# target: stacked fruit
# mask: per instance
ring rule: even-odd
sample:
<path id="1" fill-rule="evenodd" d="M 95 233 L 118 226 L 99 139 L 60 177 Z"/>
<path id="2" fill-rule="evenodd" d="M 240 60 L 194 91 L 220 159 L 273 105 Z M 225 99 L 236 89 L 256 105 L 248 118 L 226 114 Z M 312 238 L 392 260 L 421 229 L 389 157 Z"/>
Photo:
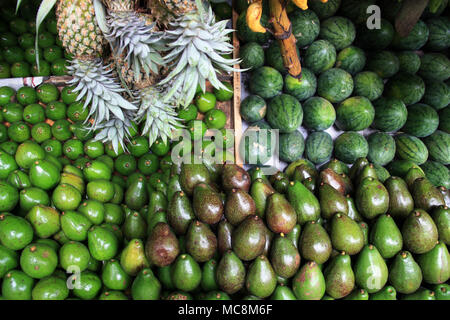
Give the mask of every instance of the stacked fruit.
<path id="1" fill-rule="evenodd" d="M 0 78 L 40 76 L 61 76 L 67 73 L 66 67 L 67 65 L 66 58 L 68 58 L 57 36 L 56 18 L 54 12 L 49 15 L 41 26 L 38 38 L 38 43 L 40 63 L 40 68 L 37 67 L 36 58 L 35 40 L 36 36 L 35 17 L 40 1 L 30 1 L 20 8 L 19 13 L 16 15 L 13 8 L 9 7 L 3 7 L 0 13 L 2 20 L 0 24 L 0 48 L 2 49 L 0 55 Z"/>
<path id="2" fill-rule="evenodd" d="M 325 3 L 318 0 L 309 1 L 310 9 L 287 8 L 302 59 L 302 78 L 298 80 L 287 74 L 278 42 L 272 39 L 270 33 L 254 33 L 246 26 L 246 9 L 242 6 L 237 25 L 238 35 L 243 43 L 240 50 L 243 68 L 251 68 L 248 83 L 250 94 L 242 103 L 240 112 L 244 120 L 251 124 L 251 130 L 271 128 L 280 130 L 280 159 L 289 163 L 303 156 L 318 165 L 328 161 L 333 155 L 348 165 L 360 157 L 367 157 L 380 171 L 382 166 L 395 166 L 396 161 L 412 162 L 422 166 L 428 176 L 436 186 L 450 186 L 450 177 L 446 166 L 450 164 L 450 90 L 448 80 L 450 76 L 450 61 L 446 53 L 449 47 L 450 20 L 445 14 L 446 0 L 434 15 L 426 10 L 409 35 L 403 38 L 394 30 L 392 12 L 396 1 L 379 1 L 331 0 Z M 373 4 L 380 5 L 382 17 L 379 29 L 368 30 L 366 8 Z M 270 154 L 272 150 L 246 145 L 246 155 L 255 153 Z M 298 130 L 302 125 L 308 133 L 306 138 Z M 267 14 L 263 10 L 262 25 L 267 22 Z M 336 134 L 336 130 L 341 133 L 333 142 L 331 134 Z"/>

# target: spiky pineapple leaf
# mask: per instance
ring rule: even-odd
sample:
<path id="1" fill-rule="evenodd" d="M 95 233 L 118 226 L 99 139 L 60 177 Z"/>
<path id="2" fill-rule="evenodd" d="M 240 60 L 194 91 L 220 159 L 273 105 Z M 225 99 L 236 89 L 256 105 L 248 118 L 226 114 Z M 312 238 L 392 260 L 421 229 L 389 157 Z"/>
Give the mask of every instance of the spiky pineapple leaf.
<path id="1" fill-rule="evenodd" d="M 22 0 L 17 0 L 16 9 L 16 14 L 17 14 L 19 9 L 22 2 Z"/>
<path id="2" fill-rule="evenodd" d="M 101 0 L 94 0 L 93 2 L 95 14 L 95 17 L 98 25 L 101 31 L 105 34 L 109 33 L 109 28 L 107 24 L 106 13 L 105 7 L 104 6 Z"/>
<path id="3" fill-rule="evenodd" d="M 36 61 L 38 69 L 38 71 L 40 70 L 39 55 L 38 39 L 39 31 L 40 26 L 49 13 L 53 8 L 58 0 L 43 0 L 40 5 L 38 11 L 36 18 L 36 36 L 35 41 L 36 57 Z"/>

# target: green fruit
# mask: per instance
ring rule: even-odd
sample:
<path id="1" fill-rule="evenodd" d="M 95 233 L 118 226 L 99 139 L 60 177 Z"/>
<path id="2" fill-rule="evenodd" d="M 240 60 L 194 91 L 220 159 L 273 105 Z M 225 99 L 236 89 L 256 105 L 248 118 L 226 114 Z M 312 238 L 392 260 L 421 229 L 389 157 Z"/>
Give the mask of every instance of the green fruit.
<path id="1" fill-rule="evenodd" d="M 57 186 L 54 190 L 52 196 L 52 200 L 55 206 L 61 211 L 74 210 L 78 207 L 81 202 L 81 195 L 79 191 L 74 187 L 68 184 L 63 183 Z M 89 194 L 89 187 L 91 181 L 88 185 L 88 196 Z"/>
<path id="2" fill-rule="evenodd" d="M 389 272 L 389 281 L 394 287 L 398 292 L 405 294 L 410 294 L 415 292 L 419 288 L 422 281 L 422 272 L 419 266 L 413 258 L 410 252 L 406 251 L 403 251 L 396 255 L 393 262 L 390 267 Z"/>
<path id="3" fill-rule="evenodd" d="M 340 160 L 346 163 L 353 163 L 356 159 L 361 158 L 367 156 L 369 150 L 368 144 L 364 137 L 358 133 L 349 131 L 342 134 L 335 140 L 335 156 Z"/>
<path id="4" fill-rule="evenodd" d="M 240 108 L 240 114 L 243 119 L 247 122 L 251 123 L 256 122 L 261 120 L 265 117 L 267 110 L 267 105 L 264 99 L 259 96 L 255 95 L 250 95 L 244 99 L 241 103 Z"/>
<path id="5" fill-rule="evenodd" d="M 58 262 L 58 257 L 56 253 L 50 246 L 44 244 L 37 243 L 31 244 L 24 248 L 21 254 L 20 259 L 20 265 L 23 271 L 28 275 L 33 278 L 37 279 L 41 279 L 46 277 L 52 274 L 55 270 L 57 266 Z"/>
<path id="6" fill-rule="evenodd" d="M 355 28 L 353 24 L 349 19 L 342 17 L 331 17 L 321 22 L 320 27 L 320 38 L 327 40 L 335 46 L 336 50 L 340 50 L 351 45 L 354 40 L 356 36 Z"/>
<path id="7" fill-rule="evenodd" d="M 307 189 L 301 182 L 297 181 L 289 183 L 287 191 L 287 196 L 290 203 L 294 208 L 297 214 L 297 220 L 300 225 L 302 225 L 309 221 L 314 221 L 318 219 L 320 215 L 320 207 L 319 202 L 312 192 Z"/>
<path id="8" fill-rule="evenodd" d="M 319 97 L 311 97 L 303 103 L 304 118 L 303 122 L 306 127 L 312 130 L 320 131 L 325 130 L 332 126 L 336 118 L 336 112 L 332 104 L 327 100 L 323 98 Z"/>
<path id="9" fill-rule="evenodd" d="M 85 271 L 80 274 L 79 279 L 79 287 L 74 287 L 73 292 L 75 296 L 81 299 L 86 300 L 90 300 L 96 298 L 101 289 L 102 285 L 102 280 L 94 273 L 89 271 Z"/>
<path id="10" fill-rule="evenodd" d="M 78 213 L 74 211 L 67 211 L 62 213 L 60 218 L 61 224 L 61 228 L 64 233 L 70 240 L 77 241 L 83 241 L 87 239 L 88 231 L 92 224 L 90 220 L 82 214 Z"/>
<path id="11" fill-rule="evenodd" d="M 324 296 L 326 288 L 325 278 L 317 263 L 309 261 L 298 272 L 293 279 L 293 283 L 292 288 L 294 293 L 298 300 L 320 300 Z"/>
<path id="12" fill-rule="evenodd" d="M 416 137 L 405 134 L 401 134 L 395 137 L 396 145 L 396 155 L 401 159 L 405 160 L 409 160 L 419 165 L 425 163 L 428 157 L 428 151 L 425 145 L 421 140 Z"/>
<path id="13" fill-rule="evenodd" d="M 29 140 L 31 136 L 31 132 L 29 126 L 25 123 L 21 121 L 20 121 L 13 123 L 7 130 L 9 138 L 15 142 L 21 143 L 22 142 Z"/>
<path id="14" fill-rule="evenodd" d="M 280 73 L 276 69 L 269 67 L 262 67 L 253 71 L 251 75 L 250 82 L 250 92 L 253 94 L 258 95 L 265 99 L 273 98 L 281 93 L 283 86 L 283 79 Z"/>
<path id="15" fill-rule="evenodd" d="M 365 54 L 363 50 L 357 47 L 353 46 L 348 46 L 350 47 L 345 48 L 338 53 L 336 60 L 336 67 L 344 70 L 353 75 L 363 70 L 366 63 L 366 58 Z"/>
<path id="16" fill-rule="evenodd" d="M 240 66 L 244 69 L 256 69 L 264 65 L 264 50 L 261 45 L 255 42 L 249 42 L 240 47 L 239 56 L 241 60 Z"/>
<path id="17" fill-rule="evenodd" d="M 33 229 L 29 222 L 22 218 L 17 216 L 1 214 L 0 217 L 0 242 L 7 248 L 13 250 L 20 250 L 27 246 L 31 242 L 33 238 Z"/>
<path id="18" fill-rule="evenodd" d="M 275 129 L 279 129 L 281 133 L 289 133 L 294 131 L 301 125 L 303 118 L 303 111 L 300 103 L 293 97 L 289 95 L 285 94 L 281 94 L 272 99 L 269 103 L 266 118 L 271 127 Z"/>
<path id="19" fill-rule="evenodd" d="M 131 282 L 131 278 L 123 269 L 118 261 L 114 259 L 111 259 L 105 263 L 102 269 L 102 274 L 101 276 L 103 284 L 108 288 L 114 290 L 124 290 L 128 288 Z"/>
<path id="20" fill-rule="evenodd" d="M 37 87 L 36 91 L 37 97 L 41 102 L 45 104 L 58 100 L 58 99 L 60 95 L 59 91 L 55 85 L 50 83 L 44 83 Z"/>
<path id="21" fill-rule="evenodd" d="M 450 256 L 447 247 L 445 243 L 438 241 L 434 248 L 427 252 L 423 254 L 419 255 L 418 260 L 419 265 L 422 271 L 423 276 L 423 280 L 427 283 L 432 284 L 439 284 L 447 282 L 450 277 Z"/>
<path id="22" fill-rule="evenodd" d="M 351 259 L 349 255 L 344 252 L 341 252 L 328 264 L 324 271 L 325 280 L 326 284 L 326 293 L 330 295 L 333 299 L 339 299 L 347 296 L 351 293 L 355 286 L 355 276 L 351 266 Z"/>
<path id="23" fill-rule="evenodd" d="M 360 131 L 365 129 L 369 127 L 373 121 L 375 115 L 375 111 L 371 103 L 368 98 L 362 97 L 352 97 L 347 99 L 340 103 L 336 111 L 336 124 L 341 130 L 350 131 Z"/>
<path id="24" fill-rule="evenodd" d="M 93 223 L 91 224 L 97 225 L 101 224 L 104 220 L 105 210 L 104 204 L 100 202 L 95 200 L 85 200 L 78 208 L 78 212 L 81 213 Z"/>
<path id="25" fill-rule="evenodd" d="M 401 100 L 407 105 L 415 104 L 421 100 L 425 92 L 425 84 L 423 80 L 418 76 L 405 73 L 399 73 L 388 81 L 385 87 L 384 95 L 389 98 L 396 98 Z"/>
<path id="26" fill-rule="evenodd" d="M 381 255 L 384 259 L 388 259 L 394 257 L 401 249 L 403 245 L 403 242 L 401 233 L 391 216 L 388 214 L 379 217 L 371 229 L 370 236 L 370 242 L 377 247 Z"/>
<path id="27" fill-rule="evenodd" d="M 359 255 L 357 259 L 354 267 L 355 271 L 355 276 L 356 284 L 368 292 L 373 293 L 377 292 L 383 288 L 386 283 L 388 279 L 388 269 L 385 262 L 379 253 L 376 247 L 372 245 L 366 245 Z"/>
<path id="28" fill-rule="evenodd" d="M 270 261 L 276 274 L 286 278 L 290 278 L 295 275 L 300 265 L 301 258 L 297 249 L 289 238 L 285 237 L 284 234 L 280 234 L 280 236 L 275 237 L 272 243 L 270 251 Z"/>
<path id="29" fill-rule="evenodd" d="M 4 152 L 0 152 L 0 179 L 6 179 L 10 174 L 11 173 L 15 171 L 18 167 L 13 156 L 8 154 Z"/>
<path id="30" fill-rule="evenodd" d="M 51 207 L 46 206 L 38 204 L 34 206 L 27 214 L 26 218 L 32 225 L 36 234 L 41 238 L 47 238 L 57 233 L 60 229 L 60 216 L 58 211 Z"/>
<path id="31" fill-rule="evenodd" d="M 318 264 L 323 264 L 329 259 L 331 252 L 332 248 L 331 241 L 328 235 L 323 227 L 319 224 L 313 221 L 305 224 L 304 228 L 299 240 L 299 250 L 303 258 L 309 261 L 314 261 Z"/>
<path id="32" fill-rule="evenodd" d="M 404 132 L 417 137 L 425 137 L 430 135 L 435 132 L 439 124 L 439 120 L 437 112 L 431 107 L 425 104 L 419 103 L 420 104 L 415 104 L 408 107 L 408 115 L 407 120 L 402 130 Z"/>
<path id="33" fill-rule="evenodd" d="M 300 49 L 309 45 L 319 36 L 320 28 L 320 23 L 318 18 L 314 11 L 310 10 L 295 10 L 287 15 L 292 23 L 292 31 L 296 39 L 296 44 Z"/>
<path id="34" fill-rule="evenodd" d="M 381 132 L 377 132 L 370 135 L 367 140 L 369 147 L 369 151 L 367 157 L 372 163 L 380 165 L 385 165 L 393 160 L 395 155 L 396 147 L 394 139 L 389 135 L 385 133 Z"/>
<path id="35" fill-rule="evenodd" d="M 250 293 L 258 297 L 263 298 L 270 296 L 276 288 L 277 282 L 276 278 L 275 273 L 270 263 L 267 258 L 263 254 L 255 259 L 248 269 L 246 280 L 246 287 L 249 292 Z"/>
<path id="36" fill-rule="evenodd" d="M 215 97 L 216 95 L 217 101 L 226 101 L 231 100 L 231 99 L 233 96 L 233 88 L 230 82 L 222 82 L 225 88 L 224 88 L 219 89 L 215 88 L 213 90 Z"/>
<path id="37" fill-rule="evenodd" d="M 70 241 L 62 246 L 59 251 L 59 260 L 62 268 L 67 271 L 74 270 L 75 266 L 77 268 L 77 272 L 81 272 L 87 269 L 90 258 L 90 253 L 86 246 L 80 242 Z"/>
<path id="38" fill-rule="evenodd" d="M 353 91 L 354 86 L 352 76 L 348 73 L 341 69 L 333 68 L 324 72 L 319 76 L 318 81 L 317 91 L 318 95 L 328 100 L 333 103 L 338 103 L 344 100 L 350 96 Z"/>
<path id="39" fill-rule="evenodd" d="M 216 273 L 216 279 L 217 283 L 221 290 L 225 291 L 226 293 L 231 294 L 235 293 L 242 289 L 245 283 L 245 279 L 246 271 L 244 266 L 242 262 L 238 257 L 232 250 L 227 250 L 223 255 L 218 265 Z"/>
<path id="40" fill-rule="evenodd" d="M 304 58 L 304 66 L 309 69 L 315 74 L 319 74 L 333 67 L 336 61 L 336 50 L 332 43 L 326 40 L 317 40 L 310 45 L 307 49 Z"/>
<path id="41" fill-rule="evenodd" d="M 161 284 L 157 278 L 156 278 L 151 269 L 145 268 L 140 271 L 138 275 L 134 280 L 131 289 L 131 293 L 134 300 L 157 300 L 160 298 L 161 290 Z"/>
<path id="42" fill-rule="evenodd" d="M 354 95 L 361 96 L 365 97 L 372 101 L 380 97 L 382 93 L 384 88 L 384 84 L 382 79 L 375 73 L 370 71 L 364 71 L 366 72 L 361 72 L 357 74 L 354 78 Z"/>
<path id="43" fill-rule="evenodd" d="M 100 179 L 101 180 L 97 180 L 89 182 L 86 189 L 88 197 L 91 199 L 99 201 L 103 203 L 109 202 L 114 196 L 114 188 L 113 184 L 106 180 Z"/>
<path id="44" fill-rule="evenodd" d="M 284 80 L 284 92 L 293 96 L 299 100 L 299 101 L 303 101 L 311 97 L 315 94 L 317 86 L 317 81 L 316 77 L 312 71 L 307 68 L 302 68 L 302 74 L 301 79 L 295 78 L 288 74 Z"/>
<path id="45" fill-rule="evenodd" d="M 333 151 L 333 142 L 331 136 L 326 132 L 312 132 L 306 140 L 305 150 L 306 158 L 312 162 L 316 164 L 320 164 L 325 162 L 330 159 Z"/>
<path id="46" fill-rule="evenodd" d="M 245 9 L 240 13 L 236 23 L 236 27 L 238 38 L 244 42 L 244 43 L 249 42 L 256 42 L 262 44 L 266 43 L 270 37 L 270 34 L 266 33 L 262 33 L 254 32 L 249 28 L 246 22 L 246 14 L 247 10 Z M 268 18 L 266 14 L 261 14 L 261 24 L 266 27 L 270 26 L 269 25 Z"/>
<path id="47" fill-rule="evenodd" d="M 418 254 L 422 254 L 427 252 L 434 248 L 438 239 L 438 234 L 437 227 L 428 213 L 420 209 L 416 209 L 407 217 L 402 227 L 402 233 L 404 244 L 407 249 L 413 253 Z"/>
<path id="48" fill-rule="evenodd" d="M 373 54 L 368 58 L 367 69 L 375 73 L 380 77 L 384 79 L 392 77 L 398 73 L 400 67 L 400 63 L 398 58 L 393 52 L 389 51 L 381 51 Z"/>
<path id="49" fill-rule="evenodd" d="M 198 287 L 201 281 L 201 269 L 197 262 L 188 254 L 182 254 L 175 260 L 174 264 L 171 269 L 171 273 L 172 281 L 174 285 L 177 289 L 182 290 L 188 292 L 193 290 Z"/>
<path id="50" fill-rule="evenodd" d="M 167 223 L 163 222 L 157 222 L 150 233 L 145 246 L 145 250 L 147 258 L 150 263 L 159 267 L 164 267 L 170 265 L 177 257 L 180 252 L 180 247 L 179 242 L 175 235 L 172 231 Z M 159 254 L 160 251 L 164 254 Z M 149 225 L 150 227 L 150 220 Z"/>
<path id="51" fill-rule="evenodd" d="M 113 258 L 117 253 L 119 244 L 116 236 L 110 231 L 104 228 L 97 226 L 93 226 L 88 232 L 88 245 L 89 251 L 92 257 L 97 260 L 108 260 Z"/>
<path id="52" fill-rule="evenodd" d="M 44 190 L 48 190 L 51 189 L 59 183 L 60 179 L 60 172 L 57 167 L 50 162 L 46 160 L 36 160 L 29 170 L 29 174 L 31 183 L 36 187 L 40 188 Z"/>
<path id="53" fill-rule="evenodd" d="M 430 80 L 441 81 L 445 81 L 449 78 L 450 62 L 447 56 L 441 53 L 425 53 L 421 58 L 421 64 L 419 69 L 418 74 L 425 79 Z"/>
<path id="54" fill-rule="evenodd" d="M 392 41 L 395 31 L 393 26 L 388 20 L 381 18 L 380 21 L 380 28 L 368 29 L 363 23 L 358 29 L 358 38 L 364 48 L 372 50 L 382 50 L 389 46 Z"/>
<path id="55" fill-rule="evenodd" d="M 263 252 L 266 241 L 265 231 L 265 227 L 263 221 L 259 217 L 255 215 L 249 216 L 234 229 L 232 237 L 232 246 L 233 250 L 239 258 L 245 261 L 249 261 L 254 259 L 258 256 Z"/>
<path id="56" fill-rule="evenodd" d="M 32 291 L 34 283 L 34 279 L 29 276 L 23 272 L 18 270 L 12 270 L 7 273 L 3 279 L 2 286 L 2 298 L 9 300 L 31 300 L 32 296 Z"/>
<path id="57" fill-rule="evenodd" d="M 423 140 L 429 152 L 430 158 L 443 164 L 446 165 L 450 164 L 450 149 L 449 145 L 450 141 L 450 134 L 439 130 L 436 130 L 434 133 L 427 137 Z"/>
<path id="58" fill-rule="evenodd" d="M 386 213 L 389 207 L 389 194 L 387 190 L 384 186 L 379 180 L 372 177 L 367 177 L 362 180 L 356 191 L 355 197 L 356 205 L 358 209 L 362 216 L 368 219 L 372 219 L 377 216 Z"/>
<path id="59" fill-rule="evenodd" d="M 360 252 L 364 245 L 364 236 L 363 232 L 356 222 L 346 215 L 341 213 L 336 213 L 332 218 L 331 223 L 331 227 L 330 236 L 333 246 L 336 250 L 343 251 L 350 255 L 356 254 Z"/>

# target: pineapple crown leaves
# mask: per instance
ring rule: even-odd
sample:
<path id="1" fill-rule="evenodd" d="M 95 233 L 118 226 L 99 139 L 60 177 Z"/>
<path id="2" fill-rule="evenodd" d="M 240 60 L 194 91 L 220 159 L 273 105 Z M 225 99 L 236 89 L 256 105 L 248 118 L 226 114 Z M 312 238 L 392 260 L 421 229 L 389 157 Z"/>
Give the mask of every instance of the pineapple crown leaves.
<path id="1" fill-rule="evenodd" d="M 110 12 L 107 19 L 110 31 L 105 36 L 111 44 L 115 54 L 120 56 L 124 52 L 126 52 L 125 59 L 135 73 L 135 81 L 139 81 L 142 69 L 148 77 L 151 72 L 156 74 L 159 72 L 158 67 L 164 65 L 164 61 L 160 53 L 167 50 L 163 37 L 163 33 L 155 30 L 156 23 L 152 23 L 151 25 L 147 25 L 143 19 L 133 12 Z"/>
<path id="2" fill-rule="evenodd" d="M 239 71 L 241 70 L 233 68 L 233 65 L 239 63 L 239 59 L 228 59 L 221 56 L 230 53 L 234 50 L 232 44 L 228 42 L 229 39 L 228 34 L 234 31 L 226 28 L 227 20 L 216 22 L 214 14 L 210 6 L 208 11 L 188 13 L 170 24 L 171 30 L 166 30 L 165 34 L 170 51 L 164 58 L 167 64 L 172 63 L 173 68 L 166 78 L 159 83 L 162 85 L 173 83 L 165 98 L 170 99 L 176 94 L 182 94 L 181 104 L 185 106 L 191 102 L 195 95 L 196 90 L 198 83 L 205 92 L 205 81 L 209 80 L 214 87 L 218 89 L 227 89 L 218 79 L 217 74 L 223 71 L 228 72 Z"/>
<path id="3" fill-rule="evenodd" d="M 103 143 L 111 143 L 112 146 L 115 153 L 118 153 L 120 146 L 123 150 L 127 150 L 126 146 L 126 142 L 130 142 L 130 129 L 132 126 L 130 119 L 132 114 L 128 114 L 124 121 L 117 119 L 112 119 L 108 121 L 105 121 L 97 125 L 97 129 L 99 129 L 99 131 L 94 138 L 95 141 L 100 141 Z"/>
<path id="4" fill-rule="evenodd" d="M 159 136 L 160 136 L 164 143 L 167 143 L 167 140 L 172 138 L 172 131 L 178 127 L 182 127 L 176 111 L 175 110 L 177 104 L 173 101 L 168 102 L 163 98 L 166 93 L 166 88 L 162 87 L 152 86 L 144 89 L 140 91 L 141 99 L 141 105 L 136 115 L 136 120 L 140 122 L 145 121 L 142 131 L 142 135 L 149 135 L 149 145 L 153 144 Z"/>
<path id="5" fill-rule="evenodd" d="M 77 85 L 73 92 L 79 92 L 77 100 L 85 99 L 84 108 L 90 105 L 88 120 L 92 115 L 94 118 L 94 123 L 92 127 L 95 130 L 98 124 L 104 121 L 109 121 L 112 116 L 122 121 L 126 121 L 127 117 L 127 110 L 136 110 L 137 106 L 123 98 L 121 93 L 125 91 L 112 75 L 112 69 L 107 66 L 103 66 L 101 59 L 87 60 L 74 59 L 67 69 L 74 78 L 68 82 L 71 85 Z"/>

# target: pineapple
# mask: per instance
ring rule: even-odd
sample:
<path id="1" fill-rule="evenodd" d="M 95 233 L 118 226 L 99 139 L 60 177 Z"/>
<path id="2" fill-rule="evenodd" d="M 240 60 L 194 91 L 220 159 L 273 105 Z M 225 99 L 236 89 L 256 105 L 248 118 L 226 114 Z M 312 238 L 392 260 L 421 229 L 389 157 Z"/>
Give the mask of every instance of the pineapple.
<path id="1" fill-rule="evenodd" d="M 232 53 L 233 48 L 228 35 L 234 31 L 226 28 L 227 21 L 216 22 L 214 14 L 210 6 L 206 8 L 202 4 L 195 10 L 191 10 L 192 1 L 184 1 L 174 12 L 187 12 L 168 25 L 170 30 L 166 30 L 166 37 L 167 45 L 170 49 L 169 53 L 164 57 L 166 63 L 172 67 L 170 72 L 166 78 L 160 82 L 160 86 L 170 84 L 170 89 L 164 99 L 169 100 L 174 98 L 183 106 L 187 106 L 194 97 L 199 84 L 204 92 L 206 88 L 206 80 L 210 81 L 214 88 L 228 90 L 217 77 L 217 72 L 226 72 L 239 71 L 232 67 L 238 63 L 239 59 L 226 59 L 223 55 Z M 165 5 L 170 9 L 176 0 L 165 0 Z"/>
<path id="2" fill-rule="evenodd" d="M 167 8 L 167 10 L 177 16 L 181 16 L 193 11 L 197 11 L 197 5 L 195 0 L 159 0 L 163 6 Z"/>
<path id="3" fill-rule="evenodd" d="M 103 0 L 108 10 L 108 15 L 107 22 L 109 27 L 109 31 L 105 36 L 110 43 L 113 49 L 114 56 L 120 56 L 125 53 L 125 57 L 126 65 L 131 68 L 135 76 L 134 81 L 140 81 L 142 72 L 148 77 L 150 73 L 159 74 L 159 68 L 164 62 L 160 53 L 166 49 L 163 39 L 163 33 L 157 30 L 156 23 L 147 15 L 139 14 L 134 12 L 135 0 Z"/>
<path id="4" fill-rule="evenodd" d="M 175 21 L 175 17 L 166 7 L 161 4 L 159 0 L 149 0 L 148 3 L 148 8 L 150 11 L 151 15 L 155 20 L 159 26 L 166 28 L 168 27 L 169 23 Z"/>
<path id="5" fill-rule="evenodd" d="M 75 92 L 79 92 L 78 100 L 84 99 L 84 108 L 89 107 L 89 116 L 85 124 L 92 130 L 101 129 L 99 134 L 95 138 L 104 142 L 111 142 L 116 152 L 119 146 L 125 147 L 124 143 L 129 135 L 129 128 L 131 124 L 132 112 L 137 109 L 136 105 L 130 102 L 122 96 L 125 90 L 121 87 L 117 78 L 113 76 L 112 70 L 103 64 L 102 58 L 106 42 L 100 26 L 107 24 L 97 22 L 104 16 L 101 9 L 98 13 L 93 0 L 58 0 L 56 10 L 59 36 L 65 49 L 73 56 L 70 67 L 68 67 L 69 74 L 74 77 L 68 83 L 76 86 Z M 40 6 L 36 20 L 36 26 L 37 30 L 45 17 L 55 4 L 56 0 L 43 0 Z M 109 128 L 105 136 L 105 128 Z"/>

